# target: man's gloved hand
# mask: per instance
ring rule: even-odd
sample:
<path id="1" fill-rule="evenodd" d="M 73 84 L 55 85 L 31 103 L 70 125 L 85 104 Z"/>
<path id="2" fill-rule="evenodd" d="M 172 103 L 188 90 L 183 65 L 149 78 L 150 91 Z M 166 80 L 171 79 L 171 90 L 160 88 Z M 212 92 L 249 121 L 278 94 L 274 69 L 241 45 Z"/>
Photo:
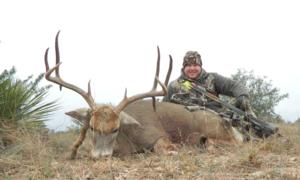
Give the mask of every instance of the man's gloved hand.
<path id="1" fill-rule="evenodd" d="M 249 114 L 256 118 L 256 116 L 252 109 L 252 106 L 251 108 L 249 97 L 245 95 L 242 95 L 236 98 L 236 102 L 235 106 L 239 108 Z"/>
<path id="2" fill-rule="evenodd" d="M 192 83 L 191 82 L 186 80 L 187 81 L 182 82 L 181 85 L 182 86 L 184 90 L 189 91 L 192 87 Z"/>

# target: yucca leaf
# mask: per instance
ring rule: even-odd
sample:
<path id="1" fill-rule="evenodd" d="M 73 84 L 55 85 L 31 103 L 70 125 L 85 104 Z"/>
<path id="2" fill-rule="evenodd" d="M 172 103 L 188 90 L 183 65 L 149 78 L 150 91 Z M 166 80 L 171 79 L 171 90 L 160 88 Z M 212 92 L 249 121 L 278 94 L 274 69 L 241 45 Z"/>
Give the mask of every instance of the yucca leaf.
<path id="1" fill-rule="evenodd" d="M 44 122 L 48 119 L 53 112 L 58 109 L 58 105 L 56 100 L 50 102 L 46 102 L 46 98 L 49 90 L 51 86 L 48 85 L 43 87 L 39 87 L 39 84 L 43 78 L 45 74 L 41 74 L 33 81 L 33 76 L 29 76 L 24 80 L 14 78 L 16 71 L 14 67 L 8 71 L 7 70 L 3 71 L 0 75 L 0 120 L 5 119 L 13 124 L 20 125 L 28 127 L 40 127 L 44 126 Z"/>

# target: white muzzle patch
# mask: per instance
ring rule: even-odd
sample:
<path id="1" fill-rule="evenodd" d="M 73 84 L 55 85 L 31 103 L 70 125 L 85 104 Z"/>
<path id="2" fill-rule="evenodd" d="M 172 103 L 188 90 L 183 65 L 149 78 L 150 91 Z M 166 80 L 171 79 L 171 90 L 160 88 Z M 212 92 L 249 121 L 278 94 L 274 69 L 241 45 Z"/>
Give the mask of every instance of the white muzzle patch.
<path id="1" fill-rule="evenodd" d="M 113 150 L 117 135 L 118 135 L 118 132 L 116 132 L 109 134 L 102 134 L 97 132 L 93 132 L 92 135 L 92 140 L 93 148 L 91 152 L 92 158 L 98 158 L 102 156 L 110 156 L 113 154 Z"/>

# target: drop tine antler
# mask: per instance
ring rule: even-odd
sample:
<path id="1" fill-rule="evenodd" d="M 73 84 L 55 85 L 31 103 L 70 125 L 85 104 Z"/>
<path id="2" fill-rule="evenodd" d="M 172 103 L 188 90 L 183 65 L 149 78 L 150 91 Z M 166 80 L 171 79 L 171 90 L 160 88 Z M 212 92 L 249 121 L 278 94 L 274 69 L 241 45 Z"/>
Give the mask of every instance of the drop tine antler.
<path id="1" fill-rule="evenodd" d="M 133 96 L 129 97 L 127 97 L 127 91 L 126 89 L 125 94 L 123 100 L 116 106 L 115 110 L 118 115 L 127 105 L 128 105 L 133 102 L 143 98 L 152 97 L 153 103 L 153 107 L 155 111 L 155 97 L 158 96 L 163 96 L 167 95 L 167 88 L 165 84 L 164 84 L 158 79 L 160 67 L 160 54 L 159 47 L 157 47 L 158 53 L 158 55 L 156 67 L 156 72 L 153 86 L 151 90 L 145 93 L 137 94 Z M 172 68 L 172 59 L 170 59 L 169 67 L 165 82 L 165 83 L 169 81 L 168 80 L 170 76 Z M 156 90 L 157 86 L 158 83 L 162 88 L 160 91 Z"/>
<path id="2" fill-rule="evenodd" d="M 92 110 L 95 106 L 95 103 L 91 95 L 90 84 L 90 80 L 88 83 L 88 92 L 86 92 L 80 88 L 74 85 L 64 81 L 60 76 L 59 71 L 59 66 L 61 65 L 60 58 L 59 48 L 58 43 L 58 39 L 60 31 L 59 30 L 56 36 L 55 43 L 56 65 L 54 67 L 50 68 L 49 67 L 48 58 L 48 54 L 49 48 L 46 49 L 45 55 L 44 57 L 46 70 L 45 77 L 47 80 L 57 84 L 61 86 L 74 91 L 81 95 L 83 97 L 90 107 Z M 54 72 L 52 71 L 55 71 L 55 75 L 54 77 L 50 75 Z"/>

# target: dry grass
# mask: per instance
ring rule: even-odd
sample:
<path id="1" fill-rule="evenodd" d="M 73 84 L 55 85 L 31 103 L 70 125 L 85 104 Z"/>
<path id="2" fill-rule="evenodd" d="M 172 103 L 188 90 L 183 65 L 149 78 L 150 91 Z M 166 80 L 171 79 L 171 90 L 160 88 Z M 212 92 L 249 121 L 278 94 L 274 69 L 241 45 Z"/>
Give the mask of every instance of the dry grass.
<path id="1" fill-rule="evenodd" d="M 166 156 L 154 153 L 138 154 L 130 156 L 118 158 L 114 157 L 95 161 L 89 158 L 89 152 L 90 146 L 87 140 L 80 148 L 77 160 L 69 160 L 70 148 L 77 136 L 76 132 L 71 131 L 64 133 L 50 133 L 49 135 L 33 134 L 25 132 L 11 133 L 15 143 L 7 148 L 1 150 L 0 159 L 0 178 L 3 179 L 300 179 L 300 125 L 294 125 L 282 124 L 280 128 L 283 137 L 277 138 L 272 138 L 259 142 L 252 142 L 236 147 L 223 146 L 211 147 L 205 150 L 192 147 L 182 147 L 178 153 Z"/>

